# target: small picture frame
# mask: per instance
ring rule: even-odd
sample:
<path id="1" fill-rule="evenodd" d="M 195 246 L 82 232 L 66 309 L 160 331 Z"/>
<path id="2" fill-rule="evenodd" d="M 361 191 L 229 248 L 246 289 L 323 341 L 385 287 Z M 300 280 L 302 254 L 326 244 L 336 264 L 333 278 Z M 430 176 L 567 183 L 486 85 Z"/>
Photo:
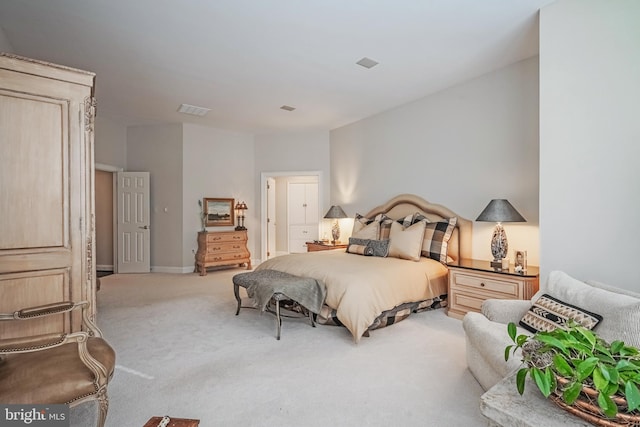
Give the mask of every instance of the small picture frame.
<path id="1" fill-rule="evenodd" d="M 205 227 L 226 226 L 232 226 L 235 224 L 234 198 L 204 198 L 203 202 L 205 218 Z"/>
<path id="2" fill-rule="evenodd" d="M 522 273 L 527 271 L 527 251 L 523 250 L 515 250 L 514 253 L 514 269 L 516 272 L 520 272 Z"/>

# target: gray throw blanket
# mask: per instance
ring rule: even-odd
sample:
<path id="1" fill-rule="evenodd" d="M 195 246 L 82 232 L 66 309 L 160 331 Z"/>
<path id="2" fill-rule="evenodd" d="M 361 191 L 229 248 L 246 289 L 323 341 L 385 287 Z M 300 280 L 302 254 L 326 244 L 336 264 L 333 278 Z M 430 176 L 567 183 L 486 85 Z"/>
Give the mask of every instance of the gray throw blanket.
<path id="1" fill-rule="evenodd" d="M 249 297 L 253 298 L 259 308 L 264 311 L 270 299 L 277 293 L 282 294 L 288 298 L 298 303 L 312 312 L 319 313 L 326 296 L 326 288 L 323 282 L 312 278 L 306 278 L 275 270 L 264 269 L 256 271 L 237 274 L 232 279 L 234 283 L 245 288 Z"/>

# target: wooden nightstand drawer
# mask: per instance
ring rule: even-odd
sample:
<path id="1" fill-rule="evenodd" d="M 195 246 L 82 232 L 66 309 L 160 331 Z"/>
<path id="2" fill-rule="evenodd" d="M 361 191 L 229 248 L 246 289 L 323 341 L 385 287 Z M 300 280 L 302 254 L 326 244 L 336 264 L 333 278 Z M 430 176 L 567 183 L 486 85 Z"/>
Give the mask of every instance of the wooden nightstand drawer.
<path id="1" fill-rule="evenodd" d="M 483 301 L 487 299 L 530 299 L 538 289 L 538 267 L 532 267 L 524 274 L 519 274 L 510 269 L 500 270 L 492 269 L 488 261 L 482 261 L 467 259 L 461 259 L 457 263 L 449 265 L 449 288 L 448 315 L 457 318 L 461 318 L 469 311 L 480 312 Z"/>
<path id="2" fill-rule="evenodd" d="M 452 285 L 463 288 L 467 288 L 471 290 L 482 291 L 482 292 L 486 291 L 504 294 L 509 297 L 516 298 L 518 297 L 518 291 L 519 281 L 510 281 L 498 280 L 481 276 L 464 274 L 456 272 L 451 272 L 454 276 Z"/>
<path id="3" fill-rule="evenodd" d="M 481 308 L 482 303 L 485 298 L 478 296 L 458 292 L 452 289 L 450 293 L 450 304 L 455 307 L 464 308 L 468 311 L 475 311 L 479 312 Z"/>

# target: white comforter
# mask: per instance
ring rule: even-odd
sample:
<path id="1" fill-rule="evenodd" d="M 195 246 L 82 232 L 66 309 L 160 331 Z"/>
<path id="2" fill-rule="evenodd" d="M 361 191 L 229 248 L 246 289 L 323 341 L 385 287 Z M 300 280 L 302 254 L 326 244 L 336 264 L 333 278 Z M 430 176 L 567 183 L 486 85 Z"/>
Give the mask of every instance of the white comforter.
<path id="1" fill-rule="evenodd" d="M 383 311 L 391 309 L 401 304 L 430 299 L 447 293 L 447 268 L 437 261 L 423 257 L 417 262 L 388 257 L 386 258 L 350 254 L 342 250 L 331 250 L 280 256 L 270 259 L 259 265 L 256 270 L 271 269 L 285 272 L 299 276 L 315 278 L 324 282 L 327 288 L 326 304 L 337 311 L 337 317 L 352 334 L 357 342 L 372 323 Z"/>

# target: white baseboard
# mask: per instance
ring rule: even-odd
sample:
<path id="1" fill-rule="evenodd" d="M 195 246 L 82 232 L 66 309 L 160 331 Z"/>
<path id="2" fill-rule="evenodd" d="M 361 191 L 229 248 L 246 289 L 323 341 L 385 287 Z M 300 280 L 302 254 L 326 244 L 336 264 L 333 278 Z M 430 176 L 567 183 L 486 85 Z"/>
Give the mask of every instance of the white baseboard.
<path id="1" fill-rule="evenodd" d="M 96 270 L 99 271 L 114 271 L 114 266 L 112 265 L 96 265 Z"/>

